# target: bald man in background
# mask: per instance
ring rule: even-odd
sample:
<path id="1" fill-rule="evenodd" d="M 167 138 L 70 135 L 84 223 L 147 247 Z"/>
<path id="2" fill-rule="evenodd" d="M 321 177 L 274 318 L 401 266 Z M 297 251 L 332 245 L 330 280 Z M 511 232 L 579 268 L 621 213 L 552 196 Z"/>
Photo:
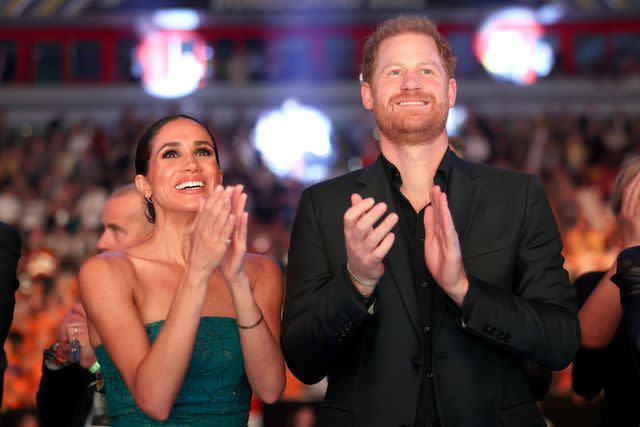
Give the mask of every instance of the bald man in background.
<path id="1" fill-rule="evenodd" d="M 89 342 L 85 311 L 78 301 L 65 316 L 58 329 L 56 343 L 44 352 L 43 373 L 36 399 L 39 416 L 43 426 L 84 426 L 92 406 L 94 389 L 91 385 L 95 382 L 99 367 L 93 350 Z M 114 191 L 105 204 L 102 216 L 103 232 L 97 244 L 99 251 L 123 250 L 141 243 L 150 235 L 153 226 L 144 215 L 144 198 L 131 183 Z M 79 340 L 80 356 L 78 363 L 71 362 L 71 343 L 75 339 Z"/>

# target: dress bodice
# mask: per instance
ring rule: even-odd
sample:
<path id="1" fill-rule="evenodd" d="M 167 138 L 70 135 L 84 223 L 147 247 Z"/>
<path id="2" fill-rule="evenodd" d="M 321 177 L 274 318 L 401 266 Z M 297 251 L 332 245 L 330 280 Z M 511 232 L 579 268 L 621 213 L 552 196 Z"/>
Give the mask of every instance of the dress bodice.
<path id="1" fill-rule="evenodd" d="M 235 319 L 224 317 L 203 317 L 199 325 L 191 359 L 186 376 L 168 419 L 164 422 L 158 422 L 148 417 L 139 409 L 123 379 L 103 346 L 96 348 L 96 354 L 105 383 L 106 403 L 112 427 L 149 426 L 205 426 L 228 427 L 246 426 L 250 407 L 251 389 L 245 374 L 243 357 Z M 163 325 L 163 320 L 145 325 L 151 344 L 156 339 Z"/>

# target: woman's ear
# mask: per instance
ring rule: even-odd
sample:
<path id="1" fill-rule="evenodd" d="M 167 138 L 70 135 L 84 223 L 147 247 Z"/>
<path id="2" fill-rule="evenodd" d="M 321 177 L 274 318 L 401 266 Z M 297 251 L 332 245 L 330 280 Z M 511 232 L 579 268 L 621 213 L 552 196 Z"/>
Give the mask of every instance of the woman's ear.
<path id="1" fill-rule="evenodd" d="M 135 184 L 138 191 L 142 194 L 145 199 L 149 199 L 152 195 L 152 192 L 149 183 L 144 175 L 138 174 L 135 178 Z"/>

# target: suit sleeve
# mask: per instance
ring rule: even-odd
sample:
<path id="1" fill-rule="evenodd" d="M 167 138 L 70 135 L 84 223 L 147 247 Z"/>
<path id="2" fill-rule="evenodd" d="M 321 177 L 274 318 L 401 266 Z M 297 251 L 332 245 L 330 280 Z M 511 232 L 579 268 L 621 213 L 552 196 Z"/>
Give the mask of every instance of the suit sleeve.
<path id="1" fill-rule="evenodd" d="M 13 311 L 15 303 L 15 291 L 17 290 L 19 283 L 16 275 L 18 259 L 20 258 L 21 241 L 20 236 L 17 231 L 10 227 L 0 223 L 0 344 L 4 345 L 13 317 Z"/>
<path id="2" fill-rule="evenodd" d="M 3 348 L 12 322 L 15 303 L 15 292 L 18 287 L 19 283 L 16 276 L 17 264 L 20 257 L 21 243 L 21 238 L 17 231 L 4 223 L 0 223 L 0 406 L 2 403 L 2 397 L 4 374 L 6 367 L 6 357 Z"/>
<path id="3" fill-rule="evenodd" d="M 537 178 L 530 177 L 526 187 L 526 211 L 522 222 L 514 283 L 499 287 L 490 285 L 470 276 L 470 298 L 473 302 L 471 307 L 467 306 L 463 315 L 465 327 L 524 359 L 531 360 L 553 370 L 563 369 L 571 362 L 579 346 L 580 337 L 576 306 L 576 294 L 563 267 L 564 259 L 561 254 L 562 242 L 546 196 Z"/>
<path id="4" fill-rule="evenodd" d="M 78 364 L 73 364 L 55 371 L 48 369 L 43 363 L 41 382 L 36 397 L 38 415 L 43 426 L 73 425 L 74 417 L 86 417 L 89 411 L 91 402 L 89 398 L 93 394 L 90 384 L 96 377 Z"/>
<path id="5" fill-rule="evenodd" d="M 346 275 L 344 265 L 332 270 L 326 251 L 326 242 L 337 239 L 342 241 L 342 229 L 330 230 L 334 235 L 323 235 L 317 220 L 311 193 L 308 188 L 302 194 L 293 227 L 289 253 L 283 321 L 282 348 L 288 366 L 292 373 L 302 381 L 308 384 L 316 383 L 326 376 L 333 363 L 348 347 L 358 329 L 370 314 L 362 301 L 358 299 L 352 290 L 353 286 Z"/>

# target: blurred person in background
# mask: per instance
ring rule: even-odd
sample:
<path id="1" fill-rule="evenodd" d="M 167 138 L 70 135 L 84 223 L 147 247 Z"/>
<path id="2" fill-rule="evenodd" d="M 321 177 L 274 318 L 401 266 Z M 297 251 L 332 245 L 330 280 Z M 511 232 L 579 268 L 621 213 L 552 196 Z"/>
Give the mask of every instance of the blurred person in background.
<path id="1" fill-rule="evenodd" d="M 274 403 L 284 388 L 284 362 L 279 345 L 282 281 L 280 270 L 272 259 L 246 253 L 248 215 L 245 211 L 246 196 L 241 185 L 223 188 L 215 141 L 210 131 L 194 118 L 184 115 L 172 115 L 155 122 L 140 138 L 136 153 L 136 185 L 147 201 L 147 214 L 154 227 L 149 239 L 123 252 L 107 252 L 89 259 L 80 270 L 80 293 L 89 323 L 89 336 L 104 376 L 107 407 L 112 426 L 165 425 L 217 425 L 227 427 L 246 426 L 252 390 L 263 402 Z"/>
<path id="2" fill-rule="evenodd" d="M 586 273 L 577 278 L 574 284 L 576 289 L 580 309 L 578 314 L 581 331 L 581 345 L 573 364 L 572 375 L 572 387 L 577 394 L 591 401 L 603 391 L 604 398 L 601 404 L 601 426 L 637 427 L 640 423 L 640 376 L 634 360 L 633 349 L 620 322 L 622 311 L 620 300 L 620 290 L 612 281 L 612 277 L 620 263 L 613 262 L 608 271 L 592 272 Z M 636 158 L 623 167 L 617 176 L 612 195 L 612 209 L 618 220 L 618 230 L 622 249 L 640 244 L 640 159 Z"/>
<path id="3" fill-rule="evenodd" d="M 449 45 L 430 20 L 417 16 L 403 16 L 382 23 L 365 47 L 361 92 L 364 107 L 373 110 L 380 133 L 380 157 L 372 166 L 308 188 L 302 194 L 292 232 L 287 279 L 287 294 L 283 318 L 283 350 L 291 372 L 306 383 L 314 383 L 328 376 L 328 389 L 318 415 L 318 426 L 528 426 L 545 426 L 526 374 L 525 358 L 550 369 L 562 369 L 570 363 L 579 345 L 579 330 L 575 309 L 575 293 L 563 268 L 562 243 L 547 198 L 538 180 L 529 175 L 473 164 L 460 159 L 448 147 L 446 118 L 456 99 L 455 60 Z"/>
<path id="4" fill-rule="evenodd" d="M 15 292 L 19 285 L 16 274 L 18 261 L 21 253 L 21 238 L 18 232 L 12 227 L 4 223 L 0 222 L 0 408 L 2 404 L 4 379 L 4 373 L 7 366 L 7 360 L 4 350 L 4 346 L 13 318 L 15 302 Z"/>
<path id="5" fill-rule="evenodd" d="M 80 302 L 74 304 L 57 329 L 57 340 L 49 349 L 45 350 L 40 384 L 36 397 L 39 416 L 43 426 L 84 426 L 91 410 L 95 388 L 91 386 L 97 379 L 99 368 L 94 352 L 89 342 L 86 314 Z M 140 243 L 150 235 L 153 226 L 144 215 L 144 199 L 132 183 L 114 191 L 103 206 L 102 219 L 103 231 L 97 245 L 100 251 L 122 250 Z M 71 344 L 75 339 L 79 352 L 79 360 L 71 360 Z"/>
<path id="6" fill-rule="evenodd" d="M 618 257 L 617 262 L 617 272 L 611 277 L 611 281 L 617 285 L 620 290 L 622 310 L 623 314 L 621 319 L 627 341 L 630 346 L 634 364 L 636 369 L 636 374 L 640 369 L 640 246 L 633 246 L 622 251 Z M 636 408 L 638 400 L 634 400 Z M 635 390 L 638 391 L 637 384 Z"/>

